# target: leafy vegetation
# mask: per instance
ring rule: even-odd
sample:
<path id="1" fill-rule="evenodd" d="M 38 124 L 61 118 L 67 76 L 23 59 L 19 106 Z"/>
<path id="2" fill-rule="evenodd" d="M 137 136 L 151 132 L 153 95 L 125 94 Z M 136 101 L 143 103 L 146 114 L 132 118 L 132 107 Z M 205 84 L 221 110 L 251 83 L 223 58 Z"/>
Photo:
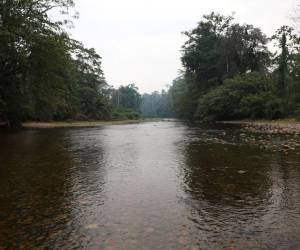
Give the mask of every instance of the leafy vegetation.
<path id="1" fill-rule="evenodd" d="M 182 49 L 182 62 L 184 69 L 183 74 L 174 81 L 168 93 L 171 99 L 171 111 L 177 117 L 189 119 L 199 119 L 203 121 L 230 120 L 248 118 L 260 118 L 273 119 L 291 116 L 299 116 L 300 112 L 299 65 L 299 38 L 291 27 L 283 26 L 269 39 L 260 29 L 248 24 L 242 25 L 234 22 L 233 16 L 224 16 L 213 12 L 209 15 L 205 15 L 196 28 L 184 33 L 188 38 Z M 276 53 L 271 53 L 269 49 L 273 45 L 277 48 Z"/>
<path id="2" fill-rule="evenodd" d="M 259 119 L 260 118 L 267 118 L 271 119 L 283 117 L 283 106 L 281 100 L 273 93 L 272 86 L 270 83 L 270 79 L 263 75 L 258 73 L 247 73 L 249 74 L 239 75 L 232 79 L 225 80 L 223 85 L 207 93 L 199 100 L 198 109 L 195 115 L 198 118 L 205 121 L 226 120 L 249 118 Z"/>
<path id="3" fill-rule="evenodd" d="M 48 0 L 34 1 L 28 0 L 20 1 L 8 0 L 0 2 L 0 116 L 2 120 L 7 121 L 10 127 L 20 127 L 23 120 L 31 119 L 38 120 L 61 119 L 71 118 L 77 116 L 83 116 L 89 118 L 102 118 L 108 115 L 106 100 L 103 95 L 106 85 L 101 68 L 101 57 L 92 49 L 86 49 L 81 43 L 70 38 L 64 29 L 65 25 L 70 23 L 70 20 L 54 21 L 49 17 L 49 10 L 59 9 L 63 15 L 68 16 L 70 8 L 74 6 L 74 2 L 70 0 Z"/>
<path id="4" fill-rule="evenodd" d="M 0 121 L 4 121 L 13 129 L 21 126 L 22 121 L 31 120 L 44 121 L 73 119 L 77 120 L 136 119 L 140 117 L 177 117 L 187 119 L 199 119 L 203 121 L 230 120 L 248 118 L 262 118 L 273 119 L 291 116 L 300 118 L 300 55 L 299 50 L 300 39 L 291 27 L 283 26 L 269 39 L 260 29 L 249 24 L 236 23 L 233 16 L 224 16 L 213 12 L 204 16 L 195 28 L 184 33 L 188 39 L 182 47 L 182 64 L 184 69 L 181 75 L 175 79 L 168 91 L 155 92 L 141 95 L 137 87 L 132 84 L 115 89 L 107 85 L 101 65 L 101 58 L 94 49 L 85 48 L 82 43 L 71 38 L 66 31 L 66 26 L 70 24 L 70 11 L 74 5 L 73 0 L 46 0 L 36 1 L 28 0 L 18 1 L 0 1 Z M 50 18 L 48 12 L 54 9 L 59 9 L 63 20 L 55 21 Z M 270 51 L 270 46 L 276 46 L 276 54 Z"/>
<path id="5" fill-rule="evenodd" d="M 134 84 L 132 84 L 125 86 L 121 86 L 117 89 L 112 89 L 111 92 L 111 100 L 110 100 L 113 111 L 112 116 L 113 119 L 138 119 L 140 116 L 141 94 L 140 96 L 138 89 Z"/>

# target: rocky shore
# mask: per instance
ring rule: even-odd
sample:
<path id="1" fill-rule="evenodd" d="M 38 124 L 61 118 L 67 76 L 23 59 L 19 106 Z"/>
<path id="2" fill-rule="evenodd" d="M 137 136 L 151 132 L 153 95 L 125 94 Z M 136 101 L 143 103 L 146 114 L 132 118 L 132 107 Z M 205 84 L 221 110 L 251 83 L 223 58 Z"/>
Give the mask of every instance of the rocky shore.
<path id="1" fill-rule="evenodd" d="M 285 134 L 296 135 L 300 134 L 300 122 L 294 119 L 287 119 L 283 120 L 278 120 L 270 121 L 266 120 L 258 121 L 235 121 L 223 122 L 221 123 L 228 124 L 234 124 L 241 125 L 243 129 L 247 131 L 256 133 L 273 134 Z"/>
<path id="2" fill-rule="evenodd" d="M 240 125 L 242 132 L 239 136 L 241 140 L 245 143 L 249 144 L 258 145 L 263 149 L 269 149 L 269 150 L 282 152 L 286 154 L 293 151 L 300 153 L 300 122 L 293 119 L 288 120 L 266 121 L 244 121 L 224 122 L 224 124 L 233 124 Z"/>

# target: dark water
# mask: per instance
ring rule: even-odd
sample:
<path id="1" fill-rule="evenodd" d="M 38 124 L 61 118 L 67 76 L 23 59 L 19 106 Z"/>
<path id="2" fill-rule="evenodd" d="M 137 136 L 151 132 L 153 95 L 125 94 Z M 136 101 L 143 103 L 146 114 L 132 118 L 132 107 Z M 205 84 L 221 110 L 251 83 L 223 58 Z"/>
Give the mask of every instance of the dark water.
<path id="1" fill-rule="evenodd" d="M 242 142 L 239 130 L 227 128 L 203 128 L 172 122 L 152 122 L 133 125 L 108 126 L 102 128 L 68 129 L 26 131 L 16 134 L 0 134 L 0 249 L 124 249 L 300 249 L 300 158 L 298 150 L 286 154 Z"/>

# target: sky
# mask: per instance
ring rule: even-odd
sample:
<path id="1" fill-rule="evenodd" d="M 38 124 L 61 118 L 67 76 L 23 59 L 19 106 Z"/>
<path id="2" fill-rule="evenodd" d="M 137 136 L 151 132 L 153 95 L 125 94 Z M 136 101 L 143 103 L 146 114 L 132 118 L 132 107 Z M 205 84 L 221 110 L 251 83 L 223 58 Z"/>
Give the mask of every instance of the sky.
<path id="1" fill-rule="evenodd" d="M 272 35 L 281 25 L 290 23 L 289 16 L 294 10 L 300 0 L 75 0 L 76 5 L 75 9 L 79 12 L 80 18 L 74 22 L 75 26 L 70 32 L 74 38 L 83 42 L 85 46 L 95 48 L 102 58 L 102 66 L 108 84 L 116 87 L 133 83 L 137 85 L 141 93 L 159 91 L 172 83 L 173 79 L 177 77 L 181 68 L 180 51 L 185 39 L 182 32 L 193 29 L 201 19 L 203 14 L 208 14 L 212 11 L 218 12 L 225 15 L 235 13 L 236 21 L 243 23 L 249 23 L 261 28 L 268 35 Z"/>

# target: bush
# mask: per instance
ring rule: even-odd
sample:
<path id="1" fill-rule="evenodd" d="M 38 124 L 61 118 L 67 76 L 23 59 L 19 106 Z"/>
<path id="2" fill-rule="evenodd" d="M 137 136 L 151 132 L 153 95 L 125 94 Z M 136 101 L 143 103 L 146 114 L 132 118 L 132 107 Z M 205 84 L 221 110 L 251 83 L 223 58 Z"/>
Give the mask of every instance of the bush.
<path id="1" fill-rule="evenodd" d="M 112 119 L 121 120 L 136 120 L 140 118 L 140 114 L 137 112 L 131 109 L 117 109 L 112 112 Z"/>
<path id="2" fill-rule="evenodd" d="M 251 118 L 265 118 L 272 119 L 281 117 L 283 113 L 283 106 L 279 98 L 278 98 L 273 94 L 270 81 L 265 75 L 255 72 L 257 73 L 250 73 L 238 76 L 232 79 L 226 80 L 223 85 L 212 90 L 200 98 L 196 114 L 196 118 L 206 121 L 229 120 Z"/>

